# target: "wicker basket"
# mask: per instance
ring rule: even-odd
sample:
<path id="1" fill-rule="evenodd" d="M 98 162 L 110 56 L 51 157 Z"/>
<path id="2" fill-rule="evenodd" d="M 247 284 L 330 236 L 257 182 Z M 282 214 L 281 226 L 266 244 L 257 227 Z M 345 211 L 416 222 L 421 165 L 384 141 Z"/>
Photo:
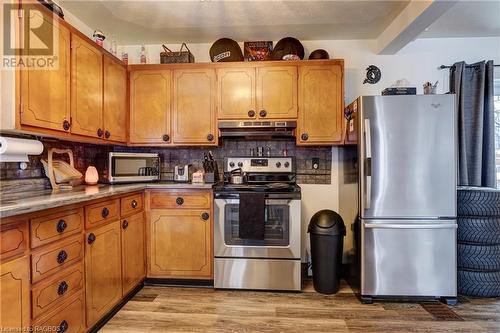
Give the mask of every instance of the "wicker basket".
<path id="1" fill-rule="evenodd" d="M 182 43 L 180 50 L 176 52 L 171 51 L 169 48 L 164 45 L 162 45 L 165 51 L 160 53 L 160 64 L 175 63 L 194 63 L 195 61 L 194 56 L 189 49 L 185 43 Z"/>

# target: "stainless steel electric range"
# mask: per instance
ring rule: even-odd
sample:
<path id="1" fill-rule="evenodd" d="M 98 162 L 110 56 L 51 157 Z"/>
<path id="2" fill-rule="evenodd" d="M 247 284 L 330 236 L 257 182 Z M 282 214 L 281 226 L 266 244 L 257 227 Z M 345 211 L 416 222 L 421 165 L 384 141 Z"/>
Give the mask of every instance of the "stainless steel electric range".
<path id="1" fill-rule="evenodd" d="M 225 182 L 214 188 L 215 203 L 214 250 L 215 261 L 214 274 L 214 288 L 282 290 L 300 291 L 301 285 L 301 190 L 295 181 L 294 162 L 293 157 L 239 157 L 237 158 L 226 158 L 224 162 Z M 250 192 L 260 192 L 265 197 L 264 224 L 263 238 L 258 239 L 247 239 L 240 237 L 240 195 Z M 236 177 L 243 184 L 231 184 L 231 173 L 236 170 L 244 177 Z"/>

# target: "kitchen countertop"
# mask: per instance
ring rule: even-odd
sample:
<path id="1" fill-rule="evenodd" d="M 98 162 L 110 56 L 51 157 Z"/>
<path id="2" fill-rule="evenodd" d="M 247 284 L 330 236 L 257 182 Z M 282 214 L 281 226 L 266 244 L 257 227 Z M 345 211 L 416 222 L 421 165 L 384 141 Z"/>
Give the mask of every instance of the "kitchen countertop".
<path id="1" fill-rule="evenodd" d="M 78 203 L 136 191 L 147 189 L 211 189 L 214 184 L 199 184 L 164 182 L 148 183 L 109 185 L 102 184 L 91 186 L 77 186 L 71 190 L 61 191 L 44 190 L 6 194 L 1 194 L 0 205 L 0 219 L 12 216 Z"/>

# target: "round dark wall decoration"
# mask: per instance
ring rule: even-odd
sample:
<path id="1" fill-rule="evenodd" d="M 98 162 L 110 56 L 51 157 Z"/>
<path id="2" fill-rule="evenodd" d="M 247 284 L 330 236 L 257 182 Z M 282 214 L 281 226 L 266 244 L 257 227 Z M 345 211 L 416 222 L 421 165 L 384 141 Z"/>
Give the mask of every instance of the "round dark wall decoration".
<path id="1" fill-rule="evenodd" d="M 380 69 L 377 66 L 371 65 L 369 67 L 368 65 L 365 81 L 364 79 L 363 84 L 367 83 L 372 84 L 378 83 L 381 78 L 381 73 Z"/>

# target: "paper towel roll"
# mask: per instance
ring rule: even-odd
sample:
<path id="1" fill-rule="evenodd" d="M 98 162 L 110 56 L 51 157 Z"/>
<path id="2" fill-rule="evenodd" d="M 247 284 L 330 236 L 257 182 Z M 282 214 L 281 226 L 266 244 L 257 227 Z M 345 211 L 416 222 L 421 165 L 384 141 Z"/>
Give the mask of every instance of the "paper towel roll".
<path id="1" fill-rule="evenodd" d="M 40 155 L 43 151 L 44 148 L 42 143 L 37 140 L 22 139 L 18 138 L 4 137 L 0 137 L 0 162 L 29 162 L 28 155 Z"/>

